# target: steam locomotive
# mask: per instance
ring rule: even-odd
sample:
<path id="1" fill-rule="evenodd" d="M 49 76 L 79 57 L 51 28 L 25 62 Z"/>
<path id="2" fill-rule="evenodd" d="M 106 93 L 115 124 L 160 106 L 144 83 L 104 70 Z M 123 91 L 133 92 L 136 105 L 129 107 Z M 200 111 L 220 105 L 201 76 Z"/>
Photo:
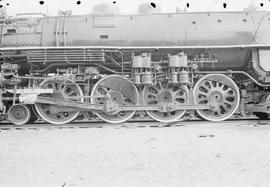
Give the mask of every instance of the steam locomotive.
<path id="1" fill-rule="evenodd" d="M 270 12 L 260 11 L 243 11 L 239 12 L 202 12 L 135 14 L 129 15 L 107 14 L 94 14 L 74 16 L 66 15 L 51 17 L 33 14 L 21 15 L 11 18 L 2 18 L 0 26 L 0 59 L 1 63 L 0 84 L 1 89 L 0 102 L 1 120 L 8 118 L 11 123 L 18 125 L 34 122 L 39 117 L 50 124 L 65 124 L 77 119 L 97 117 L 108 123 L 121 123 L 129 120 L 138 114 L 143 117 L 148 116 L 157 121 L 165 123 L 172 122 L 179 120 L 188 112 L 210 121 L 220 121 L 229 119 L 235 114 L 243 116 L 253 114 L 262 119 L 267 119 L 270 113 L 270 99 L 269 95 L 270 81 Z"/>

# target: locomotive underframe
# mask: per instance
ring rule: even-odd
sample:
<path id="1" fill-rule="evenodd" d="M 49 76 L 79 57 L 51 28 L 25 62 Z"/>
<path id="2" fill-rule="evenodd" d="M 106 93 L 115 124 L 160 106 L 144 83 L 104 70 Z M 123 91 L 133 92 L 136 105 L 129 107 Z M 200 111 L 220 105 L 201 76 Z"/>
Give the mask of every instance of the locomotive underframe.
<path id="1" fill-rule="evenodd" d="M 270 105 L 268 99 L 268 90 L 270 84 L 266 83 L 268 72 L 263 72 L 258 61 L 254 61 L 254 53 L 258 48 L 266 49 L 270 46 L 263 46 L 253 45 L 251 46 L 246 46 L 170 47 L 115 48 L 111 47 L 97 48 L 87 48 L 83 47 L 73 48 L 40 48 L 4 49 L 1 53 L 0 59 L 2 64 L 0 85 L 2 86 L 0 107 L 2 111 L 2 116 L 8 116 L 10 111 L 16 111 L 13 106 L 22 105 L 29 106 L 35 104 L 45 104 L 52 107 L 47 109 L 56 112 L 64 112 L 64 115 L 72 114 L 76 120 L 75 114 L 92 111 L 104 120 L 110 122 L 121 122 L 130 118 L 128 114 L 138 111 L 144 111 L 149 115 L 158 121 L 165 122 L 175 121 L 179 116 L 178 120 L 188 110 L 195 110 L 204 118 L 213 121 L 217 121 L 226 119 L 231 116 L 230 112 L 241 114 L 241 115 L 252 114 L 270 113 Z M 108 95 L 103 97 L 90 95 L 98 81 L 111 75 L 109 74 L 116 74 L 128 80 L 129 84 L 135 86 L 139 94 L 137 97 L 144 97 L 142 89 L 161 84 L 163 81 L 167 86 L 172 87 L 177 86 L 180 91 L 184 87 L 188 90 L 184 100 L 178 103 L 172 100 L 167 102 L 167 99 L 162 98 L 160 103 L 148 104 L 139 99 L 137 103 L 130 105 L 126 103 L 123 105 L 116 103 Z M 187 66 L 182 65 L 184 57 L 183 55 L 192 50 L 208 51 L 210 49 L 226 49 L 229 48 L 247 48 L 248 54 L 247 56 L 246 69 L 227 69 L 221 72 L 219 66 L 214 65 L 219 61 L 213 56 L 193 57 L 187 61 Z M 52 94 L 56 90 L 39 86 L 45 79 L 50 79 L 57 82 L 59 76 L 79 86 L 83 93 L 65 98 L 50 96 L 46 98 L 46 94 Z M 205 84 L 214 84 L 209 87 L 210 93 L 206 97 L 206 101 L 211 96 L 213 103 L 198 104 L 195 100 L 196 91 L 194 91 L 194 87 L 199 89 L 197 85 L 199 80 L 204 77 L 208 77 Z M 222 89 L 225 85 L 235 89 L 235 91 L 241 90 L 241 98 L 235 95 L 237 101 L 231 106 L 227 108 L 218 104 L 218 100 L 222 99 Z M 121 102 L 125 100 L 120 90 L 110 93 L 115 95 Z M 113 117 L 123 112 L 127 112 L 119 116 L 119 121 L 112 121 Z M 221 108 L 225 114 L 229 110 L 228 115 L 214 114 Z M 102 104 L 92 103 L 99 97 L 103 99 Z M 171 88 L 166 87 L 162 93 L 163 95 L 169 93 Z M 258 71 L 264 73 L 264 79 L 259 79 Z M 173 55 L 170 62 L 163 56 Z M 238 76 L 246 77 L 242 80 L 236 77 Z M 153 62 L 151 58 L 151 52 L 153 55 Z M 179 55 L 179 50 L 184 53 Z M 178 63 L 182 64 L 178 67 L 176 64 Z M 27 120 L 23 118 L 20 122 Z M 61 124 L 61 121 L 54 124 Z M 218 84 L 220 88 L 214 86 Z M 172 116 L 167 117 L 167 113 Z M 173 114 L 178 111 L 181 113 Z M 247 66 L 251 62 L 251 66 Z M 214 91 L 210 90 L 214 87 Z"/>

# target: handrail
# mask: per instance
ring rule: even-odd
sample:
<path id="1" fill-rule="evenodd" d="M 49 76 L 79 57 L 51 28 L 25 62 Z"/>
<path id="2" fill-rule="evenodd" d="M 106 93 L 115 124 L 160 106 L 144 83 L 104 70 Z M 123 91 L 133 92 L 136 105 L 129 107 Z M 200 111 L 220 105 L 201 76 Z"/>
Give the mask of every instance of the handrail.
<path id="1" fill-rule="evenodd" d="M 236 74 L 242 74 L 246 76 L 252 80 L 256 85 L 263 87 L 269 87 L 270 85 L 270 84 L 264 84 L 259 82 L 250 75 L 247 73 L 243 71 L 232 71 L 229 73 Z M 226 74 L 229 72 L 227 71 L 202 71 L 198 73 L 203 74 L 214 74 L 212 73 Z"/>
<path id="2" fill-rule="evenodd" d="M 56 47 L 56 46 L 28 47 L 11 47 L 1 48 L 2 51 L 13 50 L 34 50 L 53 49 L 108 49 L 127 50 L 133 50 L 137 49 L 146 50 L 157 50 L 176 49 L 180 50 L 187 49 L 224 49 L 233 48 L 231 49 L 240 48 L 270 48 L 270 43 L 268 44 L 256 44 L 236 45 L 230 45 L 210 46 L 142 46 L 112 46 L 65 46 L 67 47 L 63 46 Z"/>
<path id="3" fill-rule="evenodd" d="M 15 15 L 17 16 L 16 17 L 22 16 L 26 16 L 37 15 L 42 15 L 43 17 L 47 17 L 47 15 L 43 13 L 19 13 Z"/>

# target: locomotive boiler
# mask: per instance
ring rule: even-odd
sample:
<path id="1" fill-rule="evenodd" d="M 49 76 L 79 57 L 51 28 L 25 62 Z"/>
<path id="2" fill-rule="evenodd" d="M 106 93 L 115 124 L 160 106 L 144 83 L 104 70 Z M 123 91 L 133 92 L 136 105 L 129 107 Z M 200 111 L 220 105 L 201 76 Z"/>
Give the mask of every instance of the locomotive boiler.
<path id="1" fill-rule="evenodd" d="M 28 14 L 20 14 L 15 17 L 1 19 L 0 57 L 1 63 L 0 84 L 1 88 L 0 101 L 0 108 L 2 120 L 8 118 L 12 123 L 19 125 L 34 122 L 38 117 L 47 122 L 54 124 L 65 124 L 77 119 L 92 118 L 96 116 L 102 120 L 111 123 L 121 123 L 129 120 L 137 114 L 143 117 L 147 115 L 157 121 L 166 123 L 179 120 L 188 112 L 210 121 L 220 121 L 228 119 L 235 114 L 243 116 L 253 113 L 261 119 L 267 119 L 270 112 L 269 94 L 270 80 L 270 12 L 261 11 L 253 12 L 243 11 L 241 12 L 201 12 L 179 13 L 161 13 L 122 15 L 112 14 L 94 14 L 74 16 L 68 15 L 49 17 L 44 15 Z"/>

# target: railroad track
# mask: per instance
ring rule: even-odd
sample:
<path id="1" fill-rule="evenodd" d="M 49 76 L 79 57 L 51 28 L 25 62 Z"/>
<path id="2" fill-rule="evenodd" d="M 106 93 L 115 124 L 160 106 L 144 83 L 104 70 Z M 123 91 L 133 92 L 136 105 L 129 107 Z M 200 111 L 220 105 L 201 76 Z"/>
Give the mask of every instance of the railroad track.
<path id="1" fill-rule="evenodd" d="M 197 119 L 184 120 L 176 122 L 170 123 L 161 123 L 149 120 L 131 120 L 133 121 L 117 124 L 110 124 L 99 121 L 75 121 L 75 122 L 63 125 L 54 125 L 46 123 L 39 121 L 35 123 L 31 124 L 17 126 L 9 123 L 0 123 L 0 131 L 15 130 L 19 130 L 23 131 L 28 130 L 37 130 L 46 129 L 50 130 L 59 129 L 74 129 L 103 128 L 123 129 L 146 128 L 157 128 L 178 127 L 192 125 L 197 125 L 201 124 L 218 126 L 219 124 L 223 124 L 228 125 L 233 124 L 242 125 L 258 126 L 263 125 L 270 125 L 270 120 L 257 120 L 259 119 L 248 117 L 250 118 L 237 118 L 224 121 L 220 122 L 214 122 L 204 121 Z"/>

